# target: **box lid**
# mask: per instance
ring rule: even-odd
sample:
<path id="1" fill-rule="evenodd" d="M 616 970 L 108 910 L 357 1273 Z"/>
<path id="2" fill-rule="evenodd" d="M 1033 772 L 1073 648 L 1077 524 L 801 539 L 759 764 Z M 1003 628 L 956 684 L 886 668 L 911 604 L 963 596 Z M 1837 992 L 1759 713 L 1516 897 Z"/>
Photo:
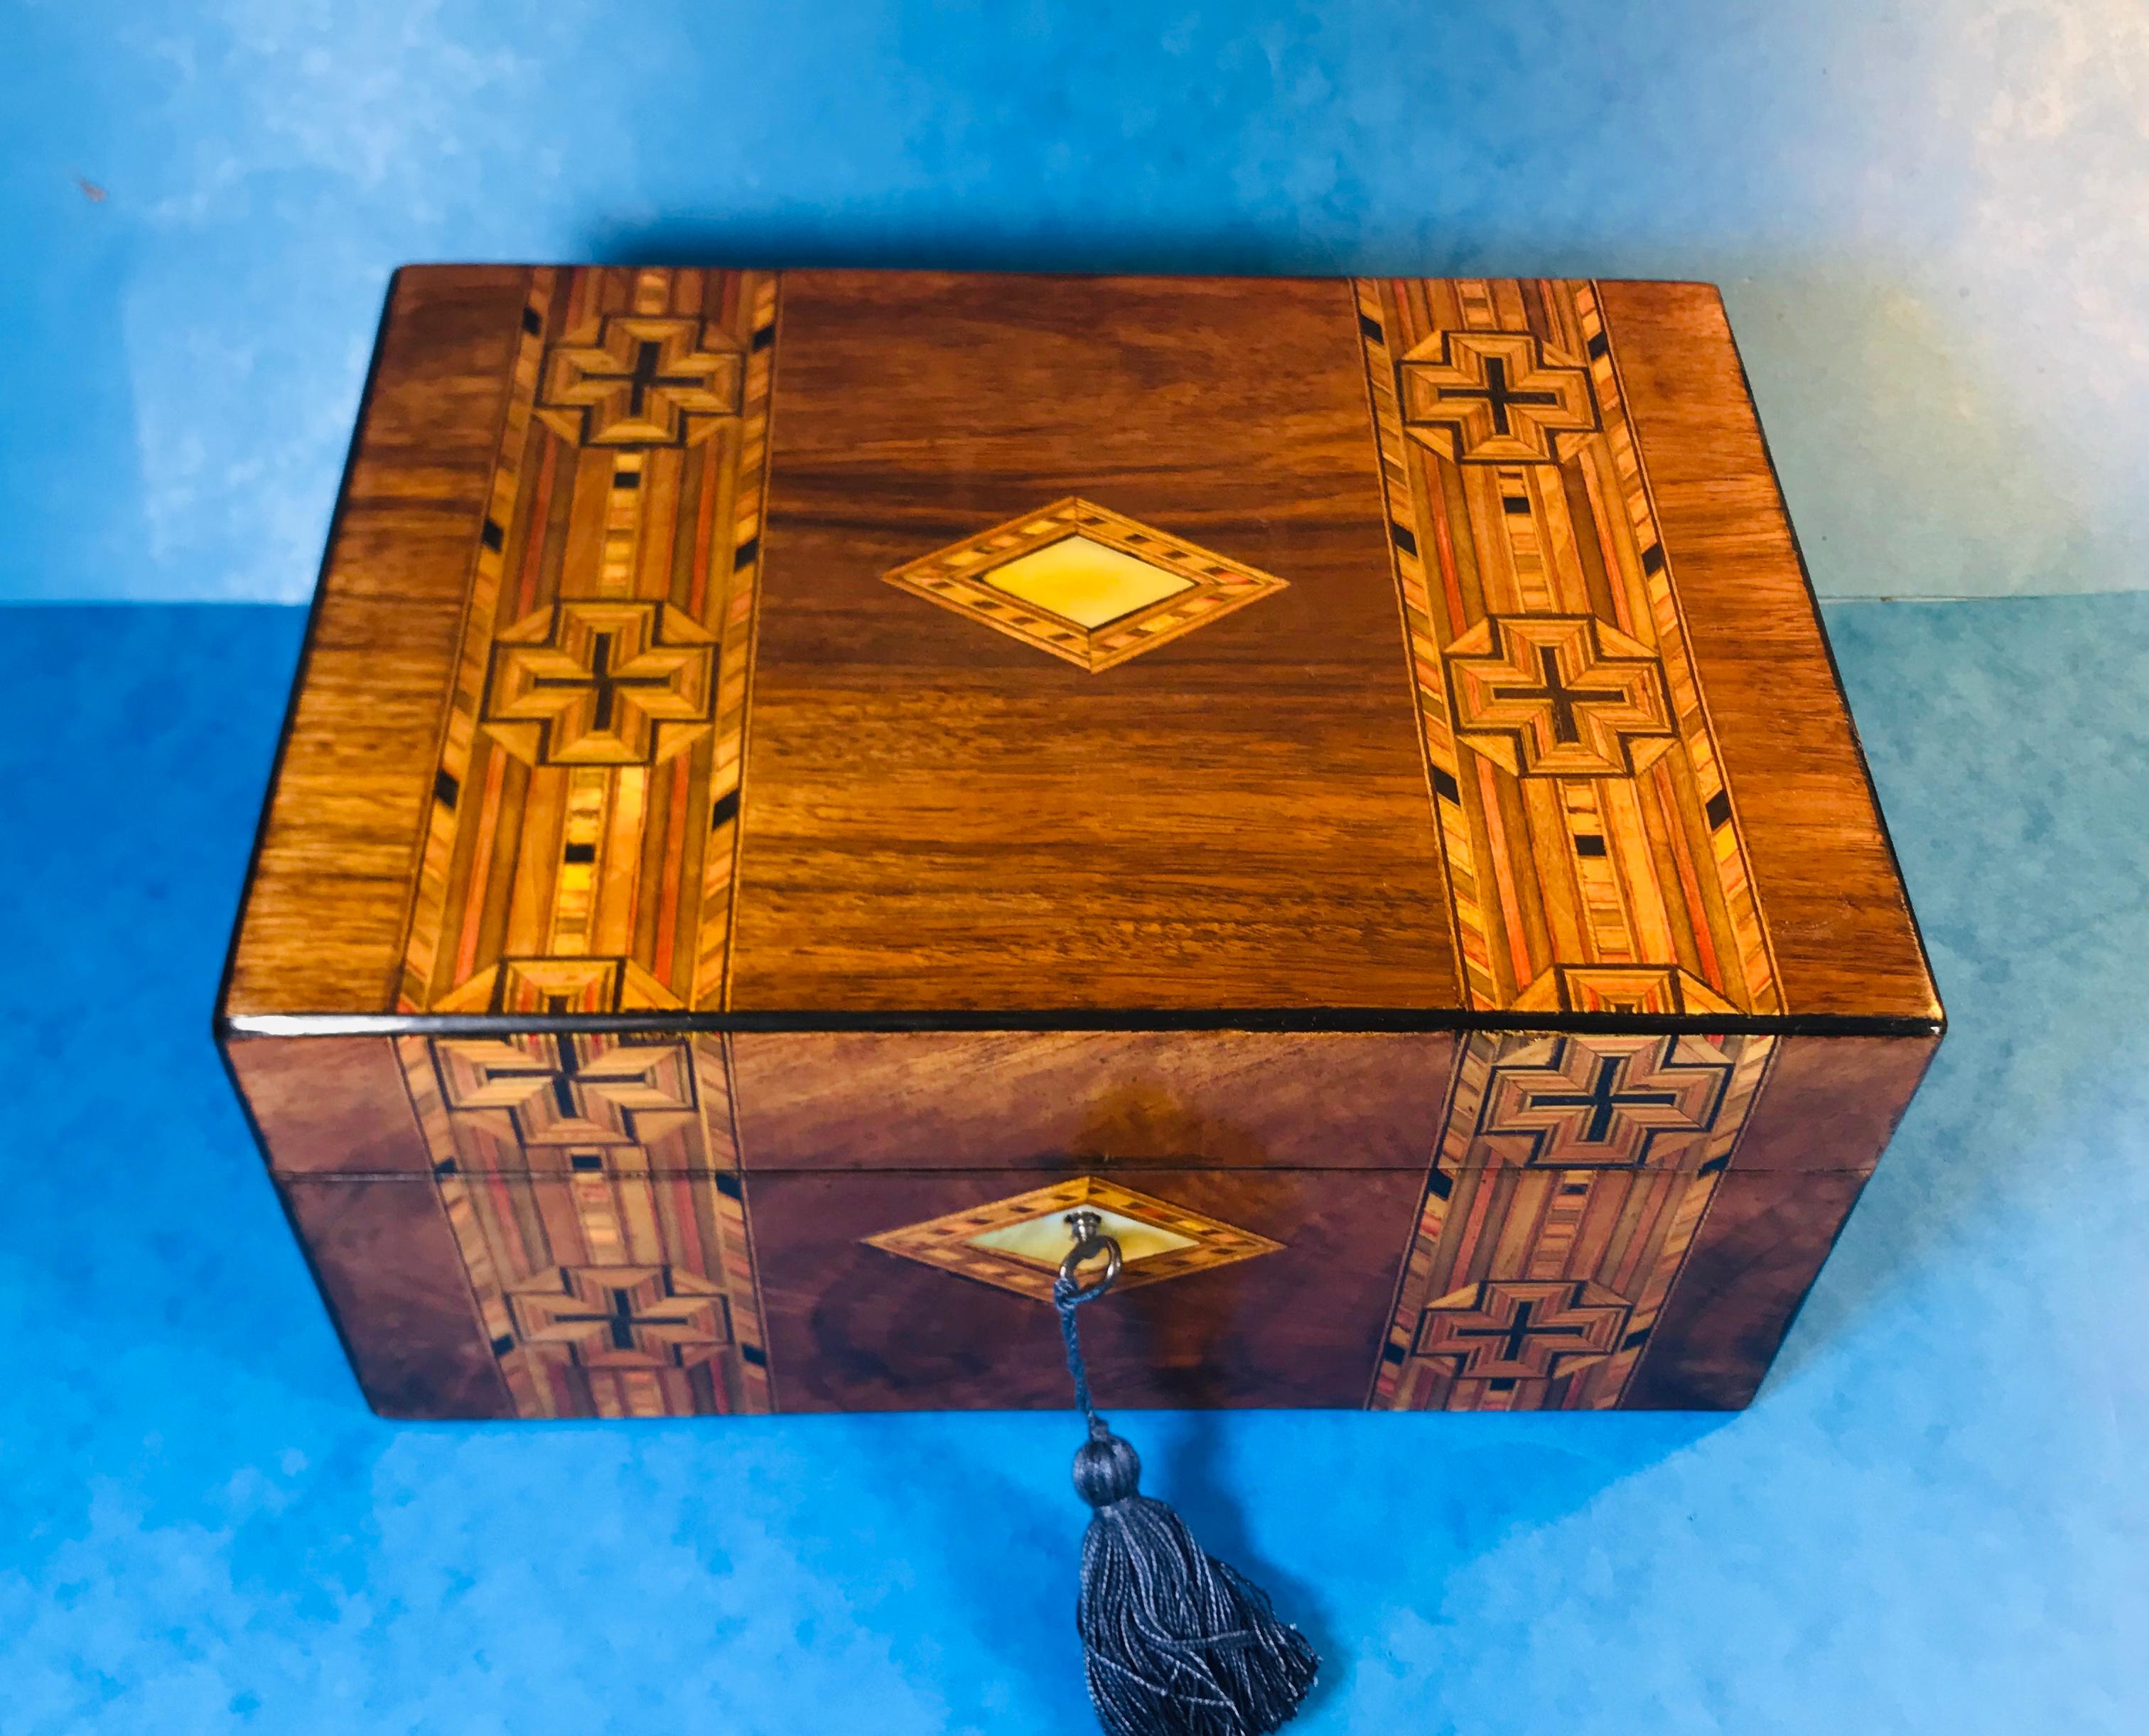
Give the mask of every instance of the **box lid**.
<path id="1" fill-rule="evenodd" d="M 617 1021 L 712 1028 L 1478 1027 L 1932 1031 L 1942 1016 L 1717 294 L 1705 284 L 1533 280 L 1085 279 L 828 271 L 426 267 L 399 273 L 389 303 L 221 1005 L 240 1032 Z"/>

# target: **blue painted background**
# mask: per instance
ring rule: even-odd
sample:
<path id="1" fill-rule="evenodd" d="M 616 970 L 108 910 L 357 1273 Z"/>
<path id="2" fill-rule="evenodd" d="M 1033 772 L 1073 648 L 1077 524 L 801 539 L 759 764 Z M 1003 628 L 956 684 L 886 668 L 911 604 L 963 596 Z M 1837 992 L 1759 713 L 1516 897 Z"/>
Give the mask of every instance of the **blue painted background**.
<path id="1" fill-rule="evenodd" d="M 0 691 L 36 728 L 0 731 L 0 789 L 40 821 L 33 848 L 0 852 L 0 993 L 12 1020 L 0 1304 L 0 1728 L 14 1736 L 261 1730 L 302 1736 L 580 1736 L 707 1731 L 726 1736 L 1091 1736 L 1069 1610 L 1082 1509 L 1064 1482 L 1077 1431 L 1065 1415 L 496 1427 L 389 1426 L 363 1409 L 209 1046 L 206 1010 L 300 622 L 294 609 L 9 610 L 0 629 Z M 1978 603 L 1835 606 L 1829 618 L 1954 1020 L 1952 1034 L 1754 1408 L 1735 1416 L 1124 1416 L 1160 1492 L 1180 1502 L 1208 1542 L 1267 1579 L 1331 1659 L 1302 1730 L 1377 1736 L 2132 1736 L 2149 1726 L 2149 1033 L 2138 1014 L 2149 938 L 2146 596 Z"/>
<path id="2" fill-rule="evenodd" d="M 1704 277 L 1724 284 L 1819 586 L 1830 595 L 1946 595 L 2089 591 L 2149 586 L 2149 18 L 2136 0 L 1544 0 L 1531 5 L 1093 0 L 1080 5 L 554 0 L 0 0 L 0 597 L 299 599 L 310 587 L 387 271 L 403 260 L 447 258 L 960 264 L 1071 269 L 1559 272 Z"/>

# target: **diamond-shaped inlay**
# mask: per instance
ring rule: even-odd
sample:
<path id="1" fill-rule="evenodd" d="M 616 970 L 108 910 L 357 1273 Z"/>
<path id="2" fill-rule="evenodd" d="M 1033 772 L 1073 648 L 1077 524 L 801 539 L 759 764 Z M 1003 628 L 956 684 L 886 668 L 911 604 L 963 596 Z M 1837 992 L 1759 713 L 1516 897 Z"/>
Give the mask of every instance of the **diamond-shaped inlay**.
<path id="1" fill-rule="evenodd" d="M 1084 1176 L 863 1239 L 870 1246 L 1048 1302 L 1059 1262 L 1073 1244 L 1066 1215 L 1080 1206 L 1098 1213 L 1105 1232 L 1120 1244 L 1123 1262 L 1119 1289 L 1185 1276 L 1277 1250 L 1283 1244 L 1095 1176 Z"/>
<path id="2" fill-rule="evenodd" d="M 1285 580 L 1079 498 L 1071 497 L 990 528 L 886 574 L 888 582 L 1094 672 L 1107 669 L 1284 588 Z"/>

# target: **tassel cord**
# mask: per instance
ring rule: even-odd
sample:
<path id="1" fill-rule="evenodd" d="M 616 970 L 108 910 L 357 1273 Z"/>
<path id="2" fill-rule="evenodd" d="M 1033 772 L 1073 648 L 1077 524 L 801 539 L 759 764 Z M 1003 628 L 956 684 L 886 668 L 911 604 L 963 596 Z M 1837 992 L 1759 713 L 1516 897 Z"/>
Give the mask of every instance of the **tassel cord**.
<path id="1" fill-rule="evenodd" d="M 1103 1287 L 1084 1288 L 1076 1286 L 1069 1276 L 1062 1276 L 1054 1281 L 1052 1297 L 1059 1316 L 1068 1369 L 1074 1386 L 1076 1406 L 1082 1411 L 1092 1439 L 1109 1432 L 1096 1413 L 1080 1341 L 1077 1309 L 1105 1293 Z"/>
<path id="2" fill-rule="evenodd" d="M 1095 1220 L 1076 1225 L 1077 1245 L 1052 1289 L 1076 1402 L 1086 1422 L 1088 1438 L 1076 1454 L 1073 1481 L 1094 1512 L 1083 1541 L 1077 1618 L 1092 1703 L 1108 1736 L 1263 1736 L 1291 1718 L 1314 1680 L 1319 1661 L 1301 1634 L 1276 1618 L 1266 1594 L 1228 1565 L 1205 1554 L 1171 1507 L 1139 1492 L 1140 1457 L 1096 1413 L 1080 1339 L 1078 1310 L 1109 1291 L 1118 1269 L 1117 1248 L 1096 1235 Z M 1094 1239 L 1105 1241 L 1111 1263 L 1102 1281 L 1080 1287 L 1073 1272 Z"/>

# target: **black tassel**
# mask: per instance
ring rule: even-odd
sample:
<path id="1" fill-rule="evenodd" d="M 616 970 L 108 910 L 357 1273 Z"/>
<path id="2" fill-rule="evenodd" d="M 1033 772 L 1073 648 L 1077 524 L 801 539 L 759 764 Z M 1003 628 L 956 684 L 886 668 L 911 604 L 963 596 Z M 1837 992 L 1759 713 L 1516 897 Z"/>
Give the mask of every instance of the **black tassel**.
<path id="1" fill-rule="evenodd" d="M 1139 1493 L 1140 1458 L 1095 1412 L 1077 1335 L 1075 1310 L 1105 1292 L 1118 1265 L 1115 1259 L 1105 1282 L 1083 1290 L 1071 1280 L 1074 1259 L 1100 1239 L 1092 1220 L 1075 1225 L 1080 1244 L 1054 1290 L 1078 1403 L 1088 1422 L 1090 1437 L 1075 1455 L 1073 1476 L 1076 1490 L 1095 1509 L 1083 1543 L 1076 1623 L 1085 1648 L 1088 1687 L 1098 1718 L 1110 1736 L 1263 1736 L 1292 1718 L 1315 1679 L 1320 1661 L 1301 1632 L 1276 1618 L 1267 1593 L 1201 1550 L 1170 1506 Z"/>

